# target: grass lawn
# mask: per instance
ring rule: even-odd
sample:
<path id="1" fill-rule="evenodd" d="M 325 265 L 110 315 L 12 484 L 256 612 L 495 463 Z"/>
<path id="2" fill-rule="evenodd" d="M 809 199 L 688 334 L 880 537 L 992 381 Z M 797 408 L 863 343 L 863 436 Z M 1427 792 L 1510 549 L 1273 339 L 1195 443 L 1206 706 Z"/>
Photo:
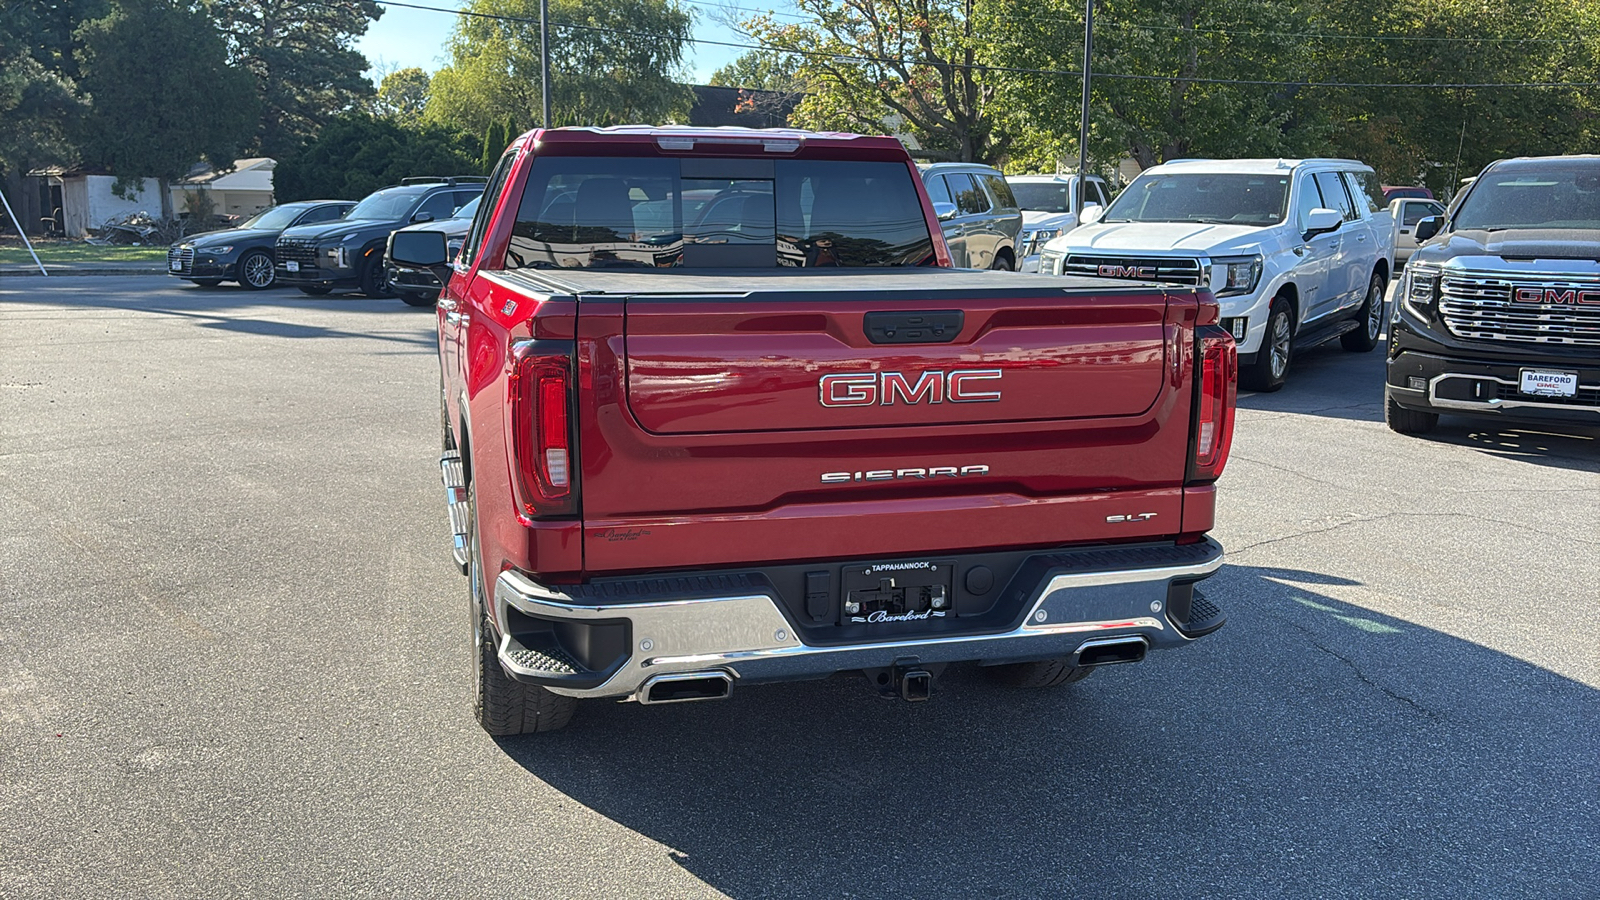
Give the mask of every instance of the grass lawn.
<path id="1" fill-rule="evenodd" d="M 167 253 L 166 246 L 97 246 L 78 241 L 36 241 L 34 247 L 40 259 L 47 264 L 56 263 L 115 263 L 164 261 Z M 23 243 L 15 237 L 0 238 L 0 265 L 32 265 L 32 259 Z"/>

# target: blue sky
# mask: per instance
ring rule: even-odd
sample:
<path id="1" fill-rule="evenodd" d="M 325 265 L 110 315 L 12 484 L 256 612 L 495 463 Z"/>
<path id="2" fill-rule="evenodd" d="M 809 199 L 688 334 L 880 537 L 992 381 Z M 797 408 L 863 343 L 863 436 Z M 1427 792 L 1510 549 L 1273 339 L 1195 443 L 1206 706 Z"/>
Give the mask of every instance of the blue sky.
<path id="1" fill-rule="evenodd" d="M 355 45 L 374 69 L 420 67 L 432 73 L 447 61 L 445 43 L 457 19 L 454 14 L 390 6 Z M 688 61 L 695 83 L 703 83 L 717 69 L 741 53 L 740 49 L 700 44 L 692 46 L 692 56 Z M 746 40 L 713 19 L 718 3 L 697 1 L 684 4 L 697 13 L 695 38 L 742 43 Z M 407 0 L 421 5 L 457 9 L 465 5 L 464 0 Z"/>

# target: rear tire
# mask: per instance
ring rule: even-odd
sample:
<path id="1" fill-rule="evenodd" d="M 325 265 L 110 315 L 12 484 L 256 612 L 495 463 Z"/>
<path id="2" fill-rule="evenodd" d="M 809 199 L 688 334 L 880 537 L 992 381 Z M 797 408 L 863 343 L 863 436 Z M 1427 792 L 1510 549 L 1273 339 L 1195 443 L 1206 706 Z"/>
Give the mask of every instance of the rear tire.
<path id="1" fill-rule="evenodd" d="M 1241 368 L 1239 379 L 1241 386 L 1257 392 L 1275 392 L 1283 387 L 1293 350 L 1293 318 L 1288 301 L 1281 296 L 1274 299 L 1271 304 L 1261 345 L 1252 364 Z"/>
<path id="2" fill-rule="evenodd" d="M 436 305 L 437 294 L 406 291 L 397 291 L 398 295 L 405 305 L 416 307 L 432 307 Z"/>
<path id="3" fill-rule="evenodd" d="M 1394 432 L 1407 435 L 1421 435 L 1431 432 L 1438 424 L 1439 414 L 1414 410 L 1398 405 L 1386 392 L 1384 419 L 1389 428 Z"/>
<path id="4" fill-rule="evenodd" d="M 1340 336 L 1341 345 L 1345 350 L 1353 352 L 1367 352 L 1378 346 L 1378 338 L 1382 330 L 1383 322 L 1385 282 L 1381 274 L 1375 271 L 1371 277 L 1365 302 L 1357 314 L 1361 327 Z"/>
<path id="5" fill-rule="evenodd" d="M 1027 663 L 1001 665 L 986 668 L 990 677 L 1001 684 L 1012 687 L 1034 689 L 1051 687 L 1078 682 L 1092 674 L 1094 668 L 1073 666 L 1069 659 L 1054 659 Z"/>
<path id="6" fill-rule="evenodd" d="M 302 286 L 298 288 L 302 293 L 313 296 L 322 296 L 330 294 L 332 289 L 328 287 Z"/>
<path id="7" fill-rule="evenodd" d="M 1010 256 L 1007 252 L 1003 251 L 996 255 L 991 265 L 991 269 L 999 271 L 1013 271 L 1015 267 Z"/>
<path id="8" fill-rule="evenodd" d="M 555 694 L 540 686 L 517 681 L 509 677 L 500 664 L 492 636 L 494 632 L 484 604 L 482 559 L 476 510 L 475 486 L 469 485 L 471 535 L 468 585 L 473 634 L 473 709 L 475 717 L 488 734 L 498 736 L 552 732 L 568 726 L 577 706 L 577 699 Z"/>

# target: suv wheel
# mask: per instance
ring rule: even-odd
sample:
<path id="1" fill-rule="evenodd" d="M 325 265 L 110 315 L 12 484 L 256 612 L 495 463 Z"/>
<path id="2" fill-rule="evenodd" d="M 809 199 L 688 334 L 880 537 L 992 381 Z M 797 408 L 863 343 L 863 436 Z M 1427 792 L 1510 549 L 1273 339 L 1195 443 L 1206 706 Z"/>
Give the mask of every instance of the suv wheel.
<path id="1" fill-rule="evenodd" d="M 384 264 L 383 254 L 377 252 L 368 258 L 361 271 L 360 288 L 364 295 L 372 299 L 393 298 L 394 294 L 389 282 L 387 268 Z"/>
<path id="2" fill-rule="evenodd" d="M 1054 659 L 1027 663 L 999 665 L 985 668 L 992 679 L 1007 686 L 1025 688 L 1047 688 L 1081 681 L 1093 672 L 1093 668 L 1073 666 L 1070 660 Z"/>
<path id="3" fill-rule="evenodd" d="M 1014 267 L 1009 252 L 1002 251 L 995 256 L 990 269 L 1001 271 L 1013 271 Z"/>
<path id="4" fill-rule="evenodd" d="M 540 686 L 517 681 L 509 677 L 500 664 L 495 646 L 491 638 L 494 632 L 488 617 L 484 600 L 483 573 L 476 508 L 475 486 L 469 483 L 469 521 L 471 530 L 468 584 L 472 629 L 473 711 L 481 726 L 491 735 L 498 736 L 550 732 L 564 728 L 570 721 L 576 709 L 577 699 L 555 694 Z"/>
<path id="5" fill-rule="evenodd" d="M 434 292 L 396 291 L 405 305 L 416 307 L 430 307 L 435 306 L 438 294 Z"/>
<path id="6" fill-rule="evenodd" d="M 1386 392 L 1384 419 L 1389 428 L 1397 433 L 1408 435 L 1421 435 L 1432 431 L 1437 425 L 1440 414 L 1413 410 L 1399 405 Z"/>
<path id="7" fill-rule="evenodd" d="M 1345 350 L 1355 352 L 1368 352 L 1377 346 L 1383 323 L 1385 282 L 1381 274 L 1375 271 L 1372 275 L 1365 301 L 1358 314 L 1361 327 L 1341 335 L 1341 345 Z"/>
<path id="8" fill-rule="evenodd" d="M 1240 370 L 1240 380 L 1242 386 L 1257 392 L 1271 392 L 1279 390 L 1283 386 L 1293 349 L 1293 319 L 1287 299 L 1280 296 L 1274 299 L 1270 306 L 1263 340 L 1253 364 Z"/>

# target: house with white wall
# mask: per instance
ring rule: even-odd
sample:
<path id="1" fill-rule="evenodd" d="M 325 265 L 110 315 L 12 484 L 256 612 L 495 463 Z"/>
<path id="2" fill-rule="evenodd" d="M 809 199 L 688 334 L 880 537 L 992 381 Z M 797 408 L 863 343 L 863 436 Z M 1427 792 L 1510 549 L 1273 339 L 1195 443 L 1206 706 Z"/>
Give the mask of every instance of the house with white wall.
<path id="1" fill-rule="evenodd" d="M 159 218 L 162 209 L 157 178 L 137 179 L 122 196 L 113 191 L 118 176 L 103 169 L 82 166 L 69 168 L 58 167 L 33 171 L 29 175 L 45 178 L 53 202 L 59 203 L 62 230 L 68 238 L 82 238 L 111 220 L 142 211 Z M 187 177 L 170 184 L 172 209 L 180 216 L 186 210 L 185 199 L 190 193 L 204 190 L 210 193 L 216 213 L 246 217 L 274 205 L 272 178 L 276 163 L 270 158 L 237 159 L 231 171 L 219 173 L 207 167 L 199 167 Z"/>
<path id="2" fill-rule="evenodd" d="M 203 190 L 209 194 L 217 214 L 247 218 L 274 205 L 273 178 L 276 162 L 273 158 L 248 158 L 234 161 L 232 169 L 220 173 L 207 166 L 200 166 L 186 178 L 172 183 L 173 209 L 180 214 L 185 210 L 188 196 Z"/>

